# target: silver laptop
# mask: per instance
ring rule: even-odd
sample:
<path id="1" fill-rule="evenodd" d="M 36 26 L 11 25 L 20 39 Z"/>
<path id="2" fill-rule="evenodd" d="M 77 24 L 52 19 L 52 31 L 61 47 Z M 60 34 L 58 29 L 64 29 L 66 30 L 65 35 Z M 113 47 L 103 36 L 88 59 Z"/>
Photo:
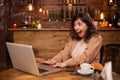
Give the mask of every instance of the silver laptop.
<path id="1" fill-rule="evenodd" d="M 50 66 L 44 64 L 40 64 L 36 63 L 35 57 L 33 51 L 32 47 L 33 46 L 20 44 L 7 42 L 6 43 L 10 57 L 14 68 L 25 72 L 39 76 L 47 75 L 53 73 L 58 72 L 63 70 L 60 68 L 54 68 Z"/>

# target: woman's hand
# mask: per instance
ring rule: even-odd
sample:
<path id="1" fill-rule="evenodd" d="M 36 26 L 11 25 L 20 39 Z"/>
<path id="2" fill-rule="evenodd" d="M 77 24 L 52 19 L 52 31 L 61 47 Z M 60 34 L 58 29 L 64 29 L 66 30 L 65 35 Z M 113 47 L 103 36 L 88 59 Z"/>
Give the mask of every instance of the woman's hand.
<path id="1" fill-rule="evenodd" d="M 51 59 L 46 61 L 45 62 L 45 63 L 51 65 L 55 65 L 57 62 L 55 60 Z"/>
<path id="2" fill-rule="evenodd" d="M 53 67 L 62 67 L 60 68 L 65 67 L 66 67 L 66 64 L 64 63 L 59 63 L 57 62 L 53 59 L 49 60 L 44 62 L 47 64 L 48 64 Z"/>
<path id="3" fill-rule="evenodd" d="M 36 62 L 39 63 L 45 63 L 51 65 L 53 67 L 62 67 L 60 68 L 65 67 L 66 67 L 66 64 L 64 63 L 59 63 L 54 60 L 53 59 L 49 60 L 46 61 L 45 59 L 41 58 L 36 58 Z"/>
<path id="4" fill-rule="evenodd" d="M 51 66 L 56 67 L 62 67 L 60 68 L 66 67 L 66 64 L 64 63 L 56 63 L 56 64 Z"/>
<path id="5" fill-rule="evenodd" d="M 36 58 L 36 62 L 39 63 L 45 63 L 46 60 L 42 58 Z"/>

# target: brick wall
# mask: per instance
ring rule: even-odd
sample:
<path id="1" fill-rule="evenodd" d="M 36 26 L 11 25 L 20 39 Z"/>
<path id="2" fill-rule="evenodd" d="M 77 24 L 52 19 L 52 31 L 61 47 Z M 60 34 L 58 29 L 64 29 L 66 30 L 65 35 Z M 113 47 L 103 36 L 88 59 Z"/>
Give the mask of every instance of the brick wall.
<path id="1" fill-rule="evenodd" d="M 44 16 L 42 12 L 41 14 L 39 11 L 40 6 L 42 7 L 43 11 L 52 11 L 50 10 L 55 11 L 59 11 L 63 5 L 58 5 L 58 4 L 60 0 L 34 0 L 34 10 L 32 11 L 28 11 L 27 5 L 21 5 L 15 4 L 13 14 L 18 15 L 18 16 L 13 17 L 13 23 L 11 24 L 15 23 L 20 24 L 20 22 L 26 18 L 28 18 L 28 16 L 32 16 L 32 20 L 40 20 L 41 23 L 43 27 L 63 27 L 61 26 L 68 27 L 70 26 L 70 21 L 66 21 L 64 22 L 63 20 L 59 21 L 55 21 L 55 20 L 51 22 L 47 21 L 49 20 L 44 20 L 42 19 L 46 18 L 46 16 Z M 94 0 L 86 0 L 86 5 L 87 3 L 86 7 L 91 10 L 91 9 L 95 12 L 91 14 L 93 14 L 93 16 L 94 14 L 95 20 L 99 20 L 99 16 L 101 11 L 103 11 L 105 13 L 105 17 L 107 17 L 108 13 L 108 12 L 112 13 L 117 10 L 120 10 L 118 7 L 112 7 L 108 6 L 108 0 L 96 0 L 98 1 Z M 85 3 L 85 0 L 81 0 L 81 3 Z M 78 4 L 77 6 L 79 6 Z M 47 19 L 48 17 L 47 15 L 47 17 Z M 57 26 L 56 25 L 57 23 Z"/>
<path id="2" fill-rule="evenodd" d="M 26 19 L 27 18 L 28 20 L 28 16 L 32 16 L 32 20 L 40 20 L 41 23 L 43 27 L 56 27 L 67 26 L 68 27 L 70 23 L 70 21 L 65 22 L 61 20 L 62 21 L 57 21 L 55 20 L 50 22 L 47 20 L 42 20 L 47 17 L 43 15 L 45 14 L 39 12 L 40 5 L 42 7 L 43 11 L 48 11 L 53 10 L 54 11 L 62 9 L 61 8 L 61 6 L 57 5 L 58 1 L 59 0 L 41 0 L 41 3 L 40 0 L 34 0 L 34 10 L 32 11 L 28 11 L 28 9 L 27 5 L 15 5 L 14 9 L 13 13 L 14 12 L 13 14 L 18 15 L 18 16 L 13 17 L 13 23 L 15 23 L 20 24 L 22 20 Z"/>

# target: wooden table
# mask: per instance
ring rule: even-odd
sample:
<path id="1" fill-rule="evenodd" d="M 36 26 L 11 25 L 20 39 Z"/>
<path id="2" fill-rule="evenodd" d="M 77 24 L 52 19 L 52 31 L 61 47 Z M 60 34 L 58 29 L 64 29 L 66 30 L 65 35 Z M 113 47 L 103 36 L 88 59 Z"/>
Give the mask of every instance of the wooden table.
<path id="1" fill-rule="evenodd" d="M 79 76 L 81 75 L 77 76 L 79 75 L 72 75 L 68 72 L 64 72 L 64 71 L 52 74 L 44 76 L 35 76 L 21 71 L 14 69 L 10 69 L 0 72 L 0 80 L 96 80 L 99 78 L 93 77 L 94 78 Z M 120 80 L 120 75 L 115 73 L 113 73 L 113 80 Z"/>
<path id="2" fill-rule="evenodd" d="M 12 69 L 8 69 L 10 70 L 7 70 L 0 72 L 0 80 L 95 80 L 95 78 L 82 77 L 82 76 L 71 75 L 69 72 L 63 72 L 65 71 L 61 72 L 60 72 L 48 75 L 44 76 L 36 76 L 26 73 L 23 72 L 18 70 Z"/>

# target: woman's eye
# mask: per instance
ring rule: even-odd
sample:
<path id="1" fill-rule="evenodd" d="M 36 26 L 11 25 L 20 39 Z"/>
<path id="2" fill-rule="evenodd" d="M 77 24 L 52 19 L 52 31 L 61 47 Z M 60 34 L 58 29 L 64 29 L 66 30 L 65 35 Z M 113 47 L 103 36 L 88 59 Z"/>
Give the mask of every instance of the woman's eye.
<path id="1" fill-rule="evenodd" d="M 76 26 L 80 26 L 80 27 L 84 24 L 79 23 L 78 24 L 74 24 L 74 28 Z"/>
<path id="2" fill-rule="evenodd" d="M 78 24 L 80 26 L 83 24 Z"/>

